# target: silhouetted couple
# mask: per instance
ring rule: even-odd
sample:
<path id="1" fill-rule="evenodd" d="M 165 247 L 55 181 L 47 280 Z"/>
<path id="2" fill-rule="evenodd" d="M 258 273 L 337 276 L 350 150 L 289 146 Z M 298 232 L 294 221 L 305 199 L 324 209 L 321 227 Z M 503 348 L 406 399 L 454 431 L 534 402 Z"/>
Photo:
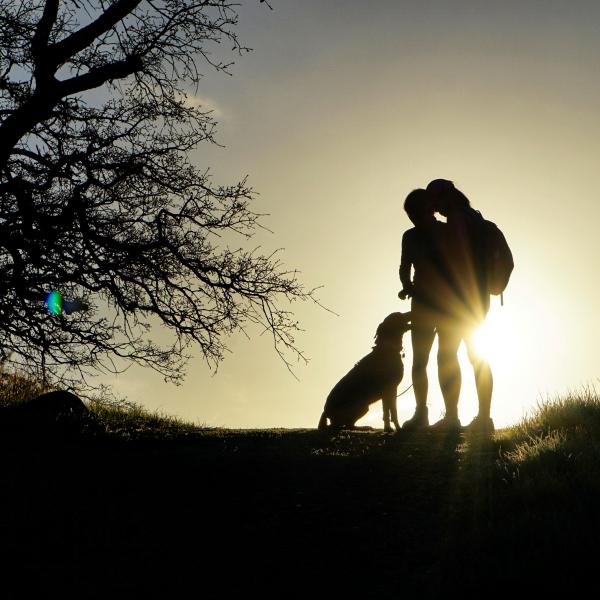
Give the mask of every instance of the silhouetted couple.
<path id="1" fill-rule="evenodd" d="M 490 415 L 493 381 L 490 365 L 477 353 L 472 340 L 474 332 L 483 322 L 489 310 L 490 298 L 486 253 L 483 249 L 486 223 L 480 213 L 472 208 L 467 197 L 448 180 L 438 179 L 431 182 L 426 189 L 416 189 L 407 196 L 404 207 L 414 227 L 403 234 L 400 278 L 403 288 L 398 297 L 411 299 L 413 364 L 412 371 L 416 408 L 414 416 L 402 426 L 406 430 L 417 430 L 429 427 L 427 403 L 428 387 L 427 366 L 434 339 L 437 333 L 439 350 L 437 358 L 439 379 L 446 410 L 444 418 L 430 427 L 435 431 L 458 431 L 462 428 L 458 415 L 458 404 L 461 387 L 461 373 L 457 354 L 461 341 L 465 341 L 469 358 L 474 370 L 480 412 L 467 428 L 474 431 L 490 432 L 495 429 Z M 447 218 L 445 223 L 436 219 L 435 212 Z"/>

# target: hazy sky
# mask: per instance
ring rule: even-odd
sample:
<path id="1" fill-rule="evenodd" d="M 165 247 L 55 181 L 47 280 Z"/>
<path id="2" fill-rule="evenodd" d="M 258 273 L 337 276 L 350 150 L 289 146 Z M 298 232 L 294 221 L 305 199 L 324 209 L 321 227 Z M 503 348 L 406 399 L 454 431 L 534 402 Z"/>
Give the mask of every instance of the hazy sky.
<path id="1" fill-rule="evenodd" d="M 409 303 L 397 300 L 401 234 L 410 224 L 401 207 L 407 192 L 437 177 L 452 179 L 478 209 L 503 229 L 515 256 L 516 267 L 501 309 L 496 297 L 489 317 L 497 334 L 493 363 L 496 385 L 491 412 L 498 427 L 515 422 L 541 398 L 596 383 L 599 324 L 596 301 L 600 290 L 596 264 L 600 210 L 597 188 L 600 147 L 600 4 L 586 1 L 532 1 L 506 2 L 428 1 L 272 0 L 273 12 L 253 0 L 243 3 L 238 34 L 255 51 L 237 60 L 231 77 L 207 74 L 197 95 L 216 111 L 223 148 L 199 148 L 196 158 L 199 165 L 211 165 L 216 180 L 227 184 L 246 174 L 259 194 L 254 209 L 271 215 L 263 222 L 275 233 L 255 239 L 265 251 L 282 247 L 285 264 L 300 269 L 307 286 L 323 285 L 318 297 L 339 316 L 308 305 L 295 307 L 305 331 L 297 340 L 310 359 L 308 366 L 298 365 L 296 382 L 274 352 L 267 337 L 231 337 L 230 354 L 214 376 L 199 357 L 190 363 L 186 382 L 180 387 L 167 386 L 154 373 L 133 369 L 118 378 L 117 389 L 134 401 L 210 425 L 238 427 L 315 427 L 328 391 L 353 364 L 370 350 L 376 326 L 389 312 L 409 309 Z M 459 411 L 463 423 L 475 416 L 476 402 L 471 372 L 466 367 Z M 430 396 L 430 418 L 441 416 L 442 404 L 432 353 Z M 414 409 L 412 390 L 398 400 L 401 419 L 408 418 Z M 405 338 L 407 374 L 399 389 L 410 386 L 410 337 Z M 381 427 L 379 406 L 363 422 Z"/>

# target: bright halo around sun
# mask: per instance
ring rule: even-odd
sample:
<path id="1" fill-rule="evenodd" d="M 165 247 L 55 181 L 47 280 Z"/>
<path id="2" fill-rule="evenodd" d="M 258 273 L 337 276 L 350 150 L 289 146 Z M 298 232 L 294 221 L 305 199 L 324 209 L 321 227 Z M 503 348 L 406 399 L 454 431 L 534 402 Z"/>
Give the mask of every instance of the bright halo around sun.
<path id="1" fill-rule="evenodd" d="M 492 365 L 496 364 L 500 361 L 510 356 L 514 345 L 512 333 L 512 329 L 506 322 L 501 311 L 492 308 L 484 323 L 473 335 L 473 344 L 477 353 Z"/>

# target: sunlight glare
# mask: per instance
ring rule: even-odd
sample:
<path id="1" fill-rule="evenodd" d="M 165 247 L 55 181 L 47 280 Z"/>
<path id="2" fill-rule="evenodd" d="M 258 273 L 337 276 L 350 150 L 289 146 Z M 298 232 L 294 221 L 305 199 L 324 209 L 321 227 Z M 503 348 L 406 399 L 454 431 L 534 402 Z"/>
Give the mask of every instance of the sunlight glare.
<path id="1" fill-rule="evenodd" d="M 473 336 L 473 344 L 476 352 L 492 365 L 494 365 L 511 356 L 514 343 L 511 327 L 507 326 L 500 311 L 492 309 L 483 325 L 477 329 Z"/>

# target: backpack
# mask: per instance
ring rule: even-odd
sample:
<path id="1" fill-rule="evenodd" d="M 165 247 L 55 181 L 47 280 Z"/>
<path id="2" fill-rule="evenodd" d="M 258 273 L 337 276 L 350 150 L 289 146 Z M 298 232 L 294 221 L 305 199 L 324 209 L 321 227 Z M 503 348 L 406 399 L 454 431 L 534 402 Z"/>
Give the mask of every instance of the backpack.
<path id="1" fill-rule="evenodd" d="M 514 262 L 512 254 L 504 235 L 497 225 L 489 220 L 483 219 L 482 226 L 485 278 L 487 285 L 488 292 L 493 295 L 501 295 L 506 288 L 514 267 Z"/>

